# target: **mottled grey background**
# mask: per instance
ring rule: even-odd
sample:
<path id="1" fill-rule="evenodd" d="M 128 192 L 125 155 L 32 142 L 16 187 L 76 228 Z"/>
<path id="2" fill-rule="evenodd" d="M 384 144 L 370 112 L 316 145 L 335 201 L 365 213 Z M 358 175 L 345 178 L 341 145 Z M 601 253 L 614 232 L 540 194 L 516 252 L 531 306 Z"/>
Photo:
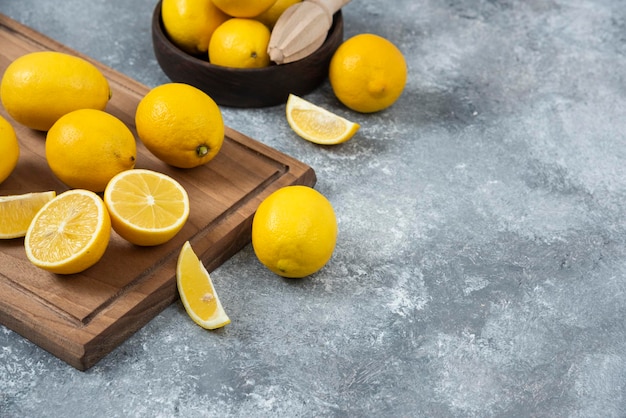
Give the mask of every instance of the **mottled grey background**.
<path id="1" fill-rule="evenodd" d="M 626 417 L 626 116 L 626 4 L 621 0 L 353 0 L 344 10 L 346 37 L 367 31 L 389 38 L 404 52 L 410 70 L 405 93 L 391 109 L 372 115 L 356 114 L 338 104 L 327 82 L 306 98 L 362 125 L 357 135 L 346 144 L 325 149 L 296 138 L 286 123 L 283 105 L 264 109 L 222 109 L 227 125 L 312 165 L 318 176 L 317 188 L 331 200 L 338 214 L 340 234 L 336 254 L 323 270 L 309 279 L 291 281 L 278 278 L 258 264 L 250 245 L 211 274 L 233 323 L 218 332 L 206 332 L 191 322 L 177 301 L 88 372 L 79 372 L 4 327 L 0 327 L 0 416 L 13 417 L 93 416 L 222 417 Z M 152 87 L 168 81 L 153 58 L 149 23 L 155 0 L 0 0 L 0 11 Z"/>

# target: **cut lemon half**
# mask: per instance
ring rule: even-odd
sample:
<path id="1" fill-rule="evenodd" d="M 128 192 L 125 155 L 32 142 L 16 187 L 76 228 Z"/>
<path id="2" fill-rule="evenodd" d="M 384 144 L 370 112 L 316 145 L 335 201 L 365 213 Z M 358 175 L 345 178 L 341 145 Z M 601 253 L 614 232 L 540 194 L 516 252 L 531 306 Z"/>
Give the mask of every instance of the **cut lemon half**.
<path id="1" fill-rule="evenodd" d="M 31 222 L 38 211 L 48 202 L 57 196 L 55 191 L 41 192 L 29 193 L 18 195 L 0 196 L 0 239 L 8 239 L 24 237 Z"/>
<path id="2" fill-rule="evenodd" d="M 150 246 L 159 245 L 172 239 L 184 226 L 189 216 L 190 208 L 188 194 L 181 184 L 169 176 L 159 172 L 143 169 L 125 170 L 113 177 L 106 187 L 104 194 L 104 200 L 110 213 L 113 228 L 121 237 L 134 244 L 142 246 Z"/>
<path id="3" fill-rule="evenodd" d="M 85 270 L 93 265 L 101 259 L 108 245 L 111 232 L 111 221 L 103 200 L 93 192 L 81 189 L 72 189 L 60 194 L 42 207 L 34 217 L 26 233 L 24 244 L 27 257 L 36 266 L 51 272 L 61 274 L 69 274 L 78 273 Z"/>
<path id="4" fill-rule="evenodd" d="M 194 322 L 206 329 L 214 329 L 222 327 L 231 322 L 224 310 L 221 303 L 208 272 L 193 250 L 188 240 L 183 246 L 179 255 L 176 274 L 178 291 L 182 302 L 188 314 Z"/>
<path id="5" fill-rule="evenodd" d="M 324 145 L 332 145 L 342 143 L 352 138 L 360 127 L 360 125 L 337 115 L 323 108 L 313 104 L 295 95 L 290 94 L 286 105 L 286 114 L 287 120 L 290 126 L 300 137 L 311 142 Z"/>

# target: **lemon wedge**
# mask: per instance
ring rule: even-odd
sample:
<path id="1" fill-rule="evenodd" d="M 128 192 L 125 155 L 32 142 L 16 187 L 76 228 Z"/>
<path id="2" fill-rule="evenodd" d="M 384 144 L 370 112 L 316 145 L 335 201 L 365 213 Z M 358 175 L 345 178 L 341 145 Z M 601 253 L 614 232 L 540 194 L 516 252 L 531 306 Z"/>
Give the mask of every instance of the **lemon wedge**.
<path id="1" fill-rule="evenodd" d="M 53 199 L 56 195 L 56 191 L 48 191 L 44 192 L 39 192 L 5 196 L 0 196 L 0 239 L 8 239 L 24 237 L 29 226 L 36 213 L 42 208 L 44 204 Z"/>
<path id="2" fill-rule="evenodd" d="M 206 329 L 214 329 L 222 327 L 231 322 L 224 310 L 221 303 L 208 272 L 193 250 L 188 240 L 183 246 L 179 255 L 176 272 L 177 286 L 181 300 L 187 313 L 195 323 Z"/>
<path id="3" fill-rule="evenodd" d="M 290 126 L 300 137 L 311 142 L 324 145 L 332 145 L 342 143 L 352 138 L 360 127 L 360 125 L 337 115 L 323 108 L 313 104 L 298 96 L 290 94 L 287 101 L 286 108 L 286 114 L 287 120 Z"/>

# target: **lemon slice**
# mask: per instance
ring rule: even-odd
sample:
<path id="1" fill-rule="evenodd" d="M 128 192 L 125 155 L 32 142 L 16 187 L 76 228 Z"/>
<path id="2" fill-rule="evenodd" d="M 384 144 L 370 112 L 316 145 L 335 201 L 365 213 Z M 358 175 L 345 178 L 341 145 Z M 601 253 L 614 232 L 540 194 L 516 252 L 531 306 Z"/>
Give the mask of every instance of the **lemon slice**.
<path id="1" fill-rule="evenodd" d="M 179 255 L 176 274 L 178 291 L 182 302 L 188 314 L 194 322 L 206 329 L 214 329 L 222 327 L 231 322 L 223 308 L 208 272 L 193 250 L 188 240 L 183 246 Z"/>
<path id="2" fill-rule="evenodd" d="M 125 239 L 134 244 L 142 246 L 152 246 L 164 243 L 173 238 L 184 226 L 189 216 L 190 206 L 187 192 L 178 182 L 169 176 L 159 172 L 143 169 L 133 169 L 124 171 L 113 177 L 107 186 L 104 193 L 104 200 L 111 216 L 113 229 Z"/>
<path id="3" fill-rule="evenodd" d="M 48 191 L 44 192 L 29 193 L 18 195 L 0 196 L 0 239 L 8 239 L 24 237 L 29 226 L 36 213 L 42 208 L 44 204 L 53 199 L 56 195 L 56 191 Z"/>
<path id="4" fill-rule="evenodd" d="M 61 274 L 71 274 L 80 272 L 90 267 L 100 260 L 108 245 L 111 232 L 111 221 L 104 203 L 100 197 L 93 192 L 81 189 L 73 189 L 60 194 L 48 202 L 37 212 L 30 225 L 25 236 L 24 244 L 27 257 L 34 265 L 51 272 Z"/>
<path id="5" fill-rule="evenodd" d="M 286 114 L 287 120 L 290 126 L 298 135 L 304 139 L 314 143 L 326 145 L 332 145 L 342 143 L 352 138 L 359 128 L 359 124 L 352 122 L 329 111 L 311 103 L 295 95 L 290 94 L 286 106 Z"/>

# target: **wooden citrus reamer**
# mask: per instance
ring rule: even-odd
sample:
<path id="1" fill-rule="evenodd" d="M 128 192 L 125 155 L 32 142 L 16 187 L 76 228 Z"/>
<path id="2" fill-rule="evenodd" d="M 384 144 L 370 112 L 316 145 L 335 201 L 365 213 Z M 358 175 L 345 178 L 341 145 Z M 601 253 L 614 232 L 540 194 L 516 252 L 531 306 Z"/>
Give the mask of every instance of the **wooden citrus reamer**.
<path id="1" fill-rule="evenodd" d="M 272 61 L 278 64 L 284 64 L 301 59 L 311 54 L 323 44 L 333 21 L 333 15 L 342 7 L 351 1 L 349 0 L 305 0 L 291 6 L 285 10 L 274 26 L 268 47 L 268 53 Z"/>

